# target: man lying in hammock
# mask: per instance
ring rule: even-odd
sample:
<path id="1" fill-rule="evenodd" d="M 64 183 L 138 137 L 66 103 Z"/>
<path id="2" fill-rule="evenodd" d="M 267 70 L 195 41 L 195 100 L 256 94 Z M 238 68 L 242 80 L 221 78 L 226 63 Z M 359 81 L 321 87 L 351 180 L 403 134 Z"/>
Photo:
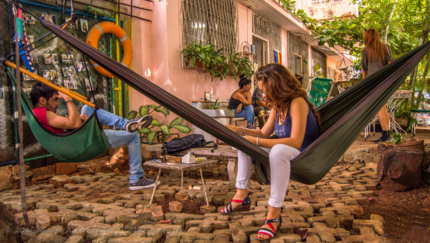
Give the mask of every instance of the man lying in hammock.
<path id="1" fill-rule="evenodd" d="M 32 88 L 30 96 L 34 107 L 33 112 L 41 124 L 48 130 L 53 133 L 60 134 L 66 134 L 68 130 L 79 129 L 82 125 L 94 111 L 94 108 L 84 105 L 80 115 L 75 105 L 72 98 L 42 83 L 36 83 Z M 100 123 L 126 131 L 107 130 L 103 130 L 112 149 L 128 144 L 129 155 L 130 175 L 129 190 L 139 190 L 154 187 L 156 180 L 148 180 L 143 177 L 144 172 L 142 167 L 141 144 L 140 137 L 137 130 L 145 128 L 151 124 L 152 120 L 152 116 L 145 116 L 138 119 L 128 120 L 117 116 L 101 109 L 97 109 L 97 116 Z M 58 99 L 63 99 L 66 104 L 68 111 L 68 117 L 59 116 L 55 113 L 59 105 Z"/>

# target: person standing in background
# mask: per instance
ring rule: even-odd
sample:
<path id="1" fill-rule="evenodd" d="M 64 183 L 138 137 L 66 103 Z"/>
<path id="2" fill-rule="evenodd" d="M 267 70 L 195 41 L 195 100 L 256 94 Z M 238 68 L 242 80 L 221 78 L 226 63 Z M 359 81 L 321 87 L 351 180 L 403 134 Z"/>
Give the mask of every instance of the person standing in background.
<path id="1" fill-rule="evenodd" d="M 361 63 L 363 74 L 363 79 L 377 71 L 387 65 L 393 60 L 392 56 L 391 51 L 388 45 L 380 41 L 380 37 L 378 31 L 372 28 L 365 31 L 363 39 L 365 47 L 363 49 L 361 55 Z M 372 141 L 376 143 L 390 141 L 391 139 L 390 125 L 389 114 L 385 103 L 383 108 L 378 112 L 378 117 L 382 130 L 382 135 L 379 139 Z"/>

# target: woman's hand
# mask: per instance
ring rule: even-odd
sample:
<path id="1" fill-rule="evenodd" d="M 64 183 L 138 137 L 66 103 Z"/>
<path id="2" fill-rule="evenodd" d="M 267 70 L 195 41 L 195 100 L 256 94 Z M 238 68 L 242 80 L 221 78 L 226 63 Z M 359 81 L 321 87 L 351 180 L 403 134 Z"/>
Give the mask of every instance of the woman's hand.
<path id="1" fill-rule="evenodd" d="M 256 144 L 256 137 L 250 136 L 246 136 L 242 137 L 254 144 Z"/>
<path id="2" fill-rule="evenodd" d="M 236 113 L 240 113 L 243 106 L 242 102 L 241 105 L 240 103 L 236 109 Z"/>
<path id="3" fill-rule="evenodd" d="M 238 127 L 226 124 L 225 126 L 234 132 L 239 135 L 243 135 L 243 129 L 240 127 Z"/>

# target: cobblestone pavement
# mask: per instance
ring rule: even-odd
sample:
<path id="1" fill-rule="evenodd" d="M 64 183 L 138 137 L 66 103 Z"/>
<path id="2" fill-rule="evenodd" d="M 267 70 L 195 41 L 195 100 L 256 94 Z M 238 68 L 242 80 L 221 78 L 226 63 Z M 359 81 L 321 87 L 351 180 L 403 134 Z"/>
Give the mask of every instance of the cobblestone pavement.
<path id="1" fill-rule="evenodd" d="M 128 191 L 128 177 L 111 174 L 75 176 L 63 180 L 73 179 L 76 183 L 66 183 L 63 187 L 55 188 L 53 183 L 26 187 L 30 222 L 34 230 L 8 229 L 20 233 L 23 242 L 65 242 L 69 243 L 80 242 L 160 242 L 257 242 L 255 234 L 264 221 L 267 210 L 270 185 L 260 185 L 255 181 L 251 181 L 249 193 L 252 201 L 251 211 L 226 215 L 221 215 L 217 213 L 193 214 L 168 212 L 164 214 L 154 203 L 151 210 L 148 206 L 152 190 Z M 372 215 L 367 219 L 356 219 L 364 213 L 359 201 L 367 201 L 376 187 L 376 163 L 361 163 L 357 162 L 348 166 L 334 166 L 323 180 L 314 185 L 305 185 L 291 181 L 282 212 L 283 224 L 276 237 L 270 242 L 302 242 L 302 237 L 294 232 L 300 229 L 308 229 L 307 242 L 384 242 L 383 218 L 378 215 Z M 209 202 L 219 208 L 229 203 L 236 189 L 227 181 L 206 179 Z M 172 197 L 180 191 L 180 178 L 169 178 L 161 176 L 161 183 L 155 194 L 155 203 L 164 201 L 168 197 Z M 0 192 L 0 201 L 5 203 L 10 210 L 21 212 L 21 199 L 19 189 Z M 205 169 L 204 175 L 226 175 L 226 165 L 221 163 L 217 166 Z M 184 188 L 201 187 L 201 179 L 184 178 Z M 204 199 L 203 190 L 186 189 L 181 191 L 190 197 Z M 20 227 L 24 227 L 23 213 L 17 213 L 14 220 Z M 171 219 L 169 224 L 153 224 L 153 222 Z"/>

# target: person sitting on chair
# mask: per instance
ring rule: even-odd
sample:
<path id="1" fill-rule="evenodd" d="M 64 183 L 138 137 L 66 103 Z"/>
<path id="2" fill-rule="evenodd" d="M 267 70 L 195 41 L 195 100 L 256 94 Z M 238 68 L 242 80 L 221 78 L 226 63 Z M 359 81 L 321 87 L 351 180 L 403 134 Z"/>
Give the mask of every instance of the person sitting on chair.
<path id="1" fill-rule="evenodd" d="M 247 121 L 247 129 L 255 129 L 253 125 L 254 121 L 254 110 L 251 101 L 251 95 L 250 91 L 251 87 L 251 82 L 243 73 L 240 77 L 239 85 L 240 89 L 236 90 L 232 95 L 229 101 L 228 108 L 235 111 L 236 117 L 245 117 Z"/>
<path id="2" fill-rule="evenodd" d="M 267 113 L 267 111 L 270 110 L 270 109 L 266 101 L 263 91 L 257 86 L 254 91 L 252 97 L 252 102 L 254 109 L 254 115 L 258 117 L 259 125 L 260 129 L 262 129 L 264 125 L 264 118 L 259 116 L 261 111 L 265 111 L 266 115 Z"/>
<path id="3" fill-rule="evenodd" d="M 271 193 L 268 203 L 270 207 L 264 224 L 258 232 L 257 236 L 259 240 L 266 240 L 274 237 L 282 223 L 281 210 L 285 197 L 291 172 L 291 161 L 320 136 L 320 119 L 319 114 L 307 97 L 307 93 L 301 86 L 299 82 L 283 65 L 274 63 L 262 67 L 257 70 L 256 75 L 257 80 L 263 90 L 272 109 L 268 119 L 262 130 L 253 130 L 227 125 L 226 126 L 237 134 L 242 135 L 249 141 L 269 153 L 271 180 Z M 243 152 L 238 151 L 238 169 L 236 181 L 237 192 L 228 206 L 220 210 L 220 213 L 226 214 L 238 211 L 248 211 L 252 202 L 248 196 L 248 187 L 250 178 L 252 174 L 252 164 L 251 157 Z M 278 139 L 268 139 L 273 132 L 277 135 Z"/>
<path id="4" fill-rule="evenodd" d="M 33 111 L 39 122 L 49 131 L 56 134 L 66 134 L 68 130 L 79 129 L 82 125 L 94 111 L 94 108 L 87 105 L 83 105 L 80 115 L 77 109 L 72 98 L 67 95 L 56 90 L 42 83 L 36 83 L 32 88 L 30 95 L 34 107 Z M 152 120 L 152 116 L 145 116 L 138 119 L 128 120 L 101 109 L 97 109 L 97 117 L 100 123 L 126 131 L 103 130 L 112 149 L 128 144 L 130 172 L 129 190 L 137 190 L 155 187 L 155 180 L 149 180 L 144 178 L 144 172 L 142 167 L 141 144 L 140 137 L 137 130 L 145 128 L 151 124 Z M 55 113 L 59 105 L 58 99 L 64 100 L 68 110 L 68 117 L 59 116 Z"/>

